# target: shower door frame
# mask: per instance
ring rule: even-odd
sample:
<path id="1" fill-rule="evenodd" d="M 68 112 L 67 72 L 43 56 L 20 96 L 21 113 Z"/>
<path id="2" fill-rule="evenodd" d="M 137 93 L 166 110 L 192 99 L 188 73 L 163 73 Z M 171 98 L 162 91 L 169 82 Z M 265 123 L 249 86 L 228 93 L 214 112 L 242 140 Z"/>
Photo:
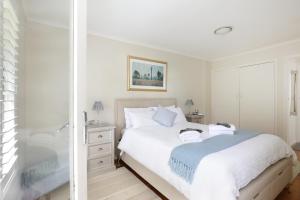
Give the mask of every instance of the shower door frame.
<path id="1" fill-rule="evenodd" d="M 87 4 L 87 0 L 70 0 L 71 4 L 71 29 L 70 33 L 71 43 L 71 52 L 70 59 L 71 57 L 70 74 L 70 115 L 69 113 L 70 121 L 70 200 L 87 200 L 87 162 L 86 127 L 86 122 L 83 114 L 86 109 L 86 64 L 87 42 Z"/>

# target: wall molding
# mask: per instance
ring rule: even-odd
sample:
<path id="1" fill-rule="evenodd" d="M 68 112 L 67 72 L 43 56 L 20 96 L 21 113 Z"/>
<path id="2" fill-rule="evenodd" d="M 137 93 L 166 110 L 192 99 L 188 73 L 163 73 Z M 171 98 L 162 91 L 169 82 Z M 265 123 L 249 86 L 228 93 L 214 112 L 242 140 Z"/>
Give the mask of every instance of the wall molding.
<path id="1" fill-rule="evenodd" d="M 182 52 L 166 48 L 160 47 L 161 46 L 152 45 L 138 42 L 130 41 L 132 40 L 127 40 L 117 37 L 110 36 L 98 33 L 95 31 L 88 31 L 87 34 L 93 36 L 100 37 L 102 38 L 111 40 L 128 44 L 138 46 L 155 50 L 162 51 L 168 53 L 176 54 L 177 55 L 194 59 L 199 60 L 204 62 L 208 62 L 210 60 L 209 59 L 192 55 L 190 54 L 182 53 Z M 71 29 L 68 26 L 60 24 L 48 22 L 46 21 L 38 20 L 30 18 L 27 18 L 28 22 L 38 23 L 38 24 L 50 26 L 55 28 L 59 28 L 67 30 Z"/>
<path id="2" fill-rule="evenodd" d="M 289 40 L 268 45 L 267 45 L 238 53 L 227 56 L 217 58 L 213 58 L 211 59 L 190 54 L 188 54 L 178 51 L 162 47 L 154 45 L 147 44 L 140 42 L 136 42 L 131 40 L 127 40 L 119 37 L 110 36 L 98 33 L 98 32 L 92 30 L 87 32 L 90 36 L 91 35 L 111 40 L 121 42 L 128 44 L 144 47 L 156 50 L 174 54 L 186 57 L 204 61 L 205 62 L 210 62 L 212 63 L 226 60 L 245 55 L 263 51 L 291 44 L 300 42 L 300 37 L 295 39 Z M 31 18 L 27 18 L 28 22 L 33 22 L 54 27 L 56 28 L 60 28 L 68 30 L 71 29 L 66 25 L 60 24 Z"/>
<path id="3" fill-rule="evenodd" d="M 258 48 L 256 48 L 252 50 L 246 51 L 239 53 L 228 56 L 221 57 L 219 58 L 209 60 L 212 62 L 217 62 L 224 61 L 230 59 L 232 59 L 236 57 L 242 56 L 259 52 L 269 50 L 274 48 L 278 48 L 286 45 L 290 45 L 291 44 L 300 42 L 300 38 L 298 38 L 296 39 L 290 40 L 274 44 L 270 45 L 268 45 Z"/>

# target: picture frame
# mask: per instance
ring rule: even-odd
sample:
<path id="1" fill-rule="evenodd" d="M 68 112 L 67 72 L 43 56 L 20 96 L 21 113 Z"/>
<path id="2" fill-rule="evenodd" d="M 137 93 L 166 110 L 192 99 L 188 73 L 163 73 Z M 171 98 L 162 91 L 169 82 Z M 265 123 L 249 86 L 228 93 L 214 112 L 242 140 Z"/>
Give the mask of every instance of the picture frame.
<path id="1" fill-rule="evenodd" d="M 128 91 L 149 91 L 166 92 L 167 90 L 167 62 L 150 59 L 133 56 L 128 56 L 128 64 L 127 68 L 128 68 L 127 72 L 128 76 Z"/>

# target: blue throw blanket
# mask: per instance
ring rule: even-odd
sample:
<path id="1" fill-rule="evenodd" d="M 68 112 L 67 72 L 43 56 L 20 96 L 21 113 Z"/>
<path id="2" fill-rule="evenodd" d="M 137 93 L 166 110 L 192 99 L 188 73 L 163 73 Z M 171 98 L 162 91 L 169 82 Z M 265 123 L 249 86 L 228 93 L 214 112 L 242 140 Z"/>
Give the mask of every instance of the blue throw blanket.
<path id="1" fill-rule="evenodd" d="M 200 142 L 183 144 L 173 149 L 169 161 L 169 165 L 172 171 L 178 175 L 184 178 L 188 183 L 192 183 L 195 171 L 198 165 L 203 158 L 208 155 L 222 150 L 238 144 L 253 137 L 257 136 L 257 133 L 247 131 L 243 131 L 239 130 L 240 131 L 235 131 L 235 135 L 218 135 Z"/>

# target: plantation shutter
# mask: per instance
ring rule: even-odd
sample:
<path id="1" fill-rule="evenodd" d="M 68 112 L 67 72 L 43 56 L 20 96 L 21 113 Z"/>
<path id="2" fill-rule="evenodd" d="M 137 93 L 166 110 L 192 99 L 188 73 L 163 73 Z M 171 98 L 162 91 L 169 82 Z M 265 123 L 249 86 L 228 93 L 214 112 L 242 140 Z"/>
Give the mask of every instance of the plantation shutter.
<path id="1" fill-rule="evenodd" d="M 17 153 L 17 142 L 16 133 L 17 135 L 16 126 L 17 128 L 16 119 L 16 107 L 17 79 L 16 67 L 17 63 L 18 35 L 18 21 L 17 16 L 9 0 L 0 0 L 1 4 L 0 13 L 0 83 L 1 81 L 0 90 L 0 131 L 1 129 L 0 138 L 0 147 L 1 153 L 0 157 L 1 161 L 1 169 L 0 174 L 2 189 L 8 184 L 15 171 L 14 166 L 18 158 Z"/>

